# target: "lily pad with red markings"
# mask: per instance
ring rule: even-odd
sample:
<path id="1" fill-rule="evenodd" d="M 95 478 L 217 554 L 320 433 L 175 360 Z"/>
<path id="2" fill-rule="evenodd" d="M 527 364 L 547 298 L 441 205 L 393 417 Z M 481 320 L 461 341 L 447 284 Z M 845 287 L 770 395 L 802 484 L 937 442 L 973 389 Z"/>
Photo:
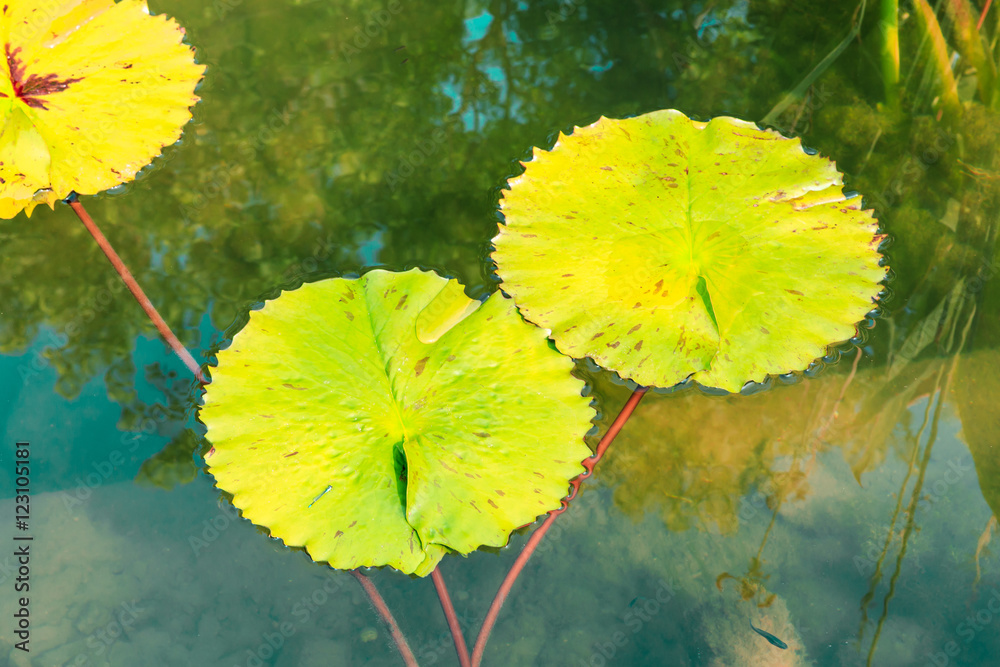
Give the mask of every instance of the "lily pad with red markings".
<path id="1" fill-rule="evenodd" d="M 0 43 L 6 65 L 0 69 L 0 218 L 12 218 L 24 209 L 28 216 L 39 203 L 53 204 L 71 193 L 94 194 L 133 179 L 163 148 L 177 140 L 191 115 L 189 109 L 199 98 L 193 93 L 205 67 L 195 64 L 193 50 L 182 42 L 184 31 L 173 21 L 162 16 L 150 16 L 145 0 L 24 0 L 4 4 L 0 13 Z"/>
<path id="2" fill-rule="evenodd" d="M 482 546 L 502 546 L 514 529 L 559 506 L 589 450 L 583 442 L 595 413 L 581 393 L 584 383 L 571 375 L 573 361 L 550 348 L 543 331 L 523 321 L 511 300 L 496 292 L 482 304 L 466 297 L 460 284 L 418 269 L 399 274 L 377 270 L 353 280 L 337 278 L 305 285 L 265 304 L 219 356 L 201 413 L 213 449 L 206 458 L 210 471 L 246 517 L 292 546 L 303 546 L 314 559 L 342 569 L 388 565 L 407 573 L 429 574 L 446 552 L 468 553 Z"/>
<path id="3" fill-rule="evenodd" d="M 877 225 L 870 211 L 861 210 L 861 199 L 843 194 L 841 175 L 830 160 L 804 152 L 799 141 L 726 116 L 707 122 L 694 122 L 676 110 L 664 110 L 625 120 L 605 119 L 560 137 L 550 152 L 536 149 L 523 174 L 510 180 L 500 203 L 505 222 L 494 239 L 497 273 L 525 318 L 548 329 L 559 350 L 573 357 L 590 357 L 602 366 L 646 386 L 671 386 L 689 377 L 702 384 L 737 392 L 746 382 L 805 368 L 831 345 L 850 338 L 877 298 L 886 269 L 879 266 Z"/>

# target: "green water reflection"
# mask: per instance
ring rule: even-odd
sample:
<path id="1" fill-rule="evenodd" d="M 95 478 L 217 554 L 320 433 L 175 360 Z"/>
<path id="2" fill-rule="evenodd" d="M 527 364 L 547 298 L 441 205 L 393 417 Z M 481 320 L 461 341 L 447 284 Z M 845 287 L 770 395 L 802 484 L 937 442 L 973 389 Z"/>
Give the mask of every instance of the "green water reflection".
<path id="1" fill-rule="evenodd" d="M 987 72 L 957 65 L 960 112 L 940 108 L 941 87 L 912 19 L 901 21 L 900 104 L 887 105 L 879 60 L 880 24 L 869 6 L 857 37 L 822 75 L 774 119 L 775 126 L 838 161 L 849 187 L 865 194 L 894 240 L 887 253 L 894 276 L 878 325 L 820 374 L 750 396 L 649 395 L 593 481 L 522 577 L 499 622 L 485 662 L 494 665 L 1000 665 L 1000 566 L 993 541 L 1000 502 L 997 267 L 998 115 L 980 89 Z M 497 288 L 487 259 L 499 189 L 534 145 L 546 147 L 575 125 L 673 107 L 698 118 L 726 115 L 762 120 L 850 31 L 855 3 L 592 1 L 176 1 L 154 2 L 151 10 L 177 16 L 208 69 L 192 125 L 139 181 L 87 202 L 91 212 L 181 340 L 205 360 L 251 303 L 302 281 L 381 266 L 433 268 L 462 280 L 477 297 Z M 308 562 L 234 517 L 196 462 L 201 439 L 191 411 L 195 391 L 74 217 L 61 207 L 0 223 L 0 418 L 5 422 L 4 462 L 15 439 L 35 443 L 36 543 L 33 653 L 22 656 L 0 632 L 0 660 L 15 665 L 401 665 L 352 579 Z M 381 571 L 376 578 L 424 665 L 457 663 L 430 584 Z M 446 560 L 443 569 L 470 637 L 524 535 L 503 551 Z M 629 394 L 611 378 L 582 365 L 606 424 Z M 11 566 L 0 558 L 0 617 L 9 619 Z M 783 652 L 749 630 L 750 621 L 790 644 Z M 956 17 L 941 13 L 946 42 L 960 46 Z M 988 48 L 999 29 L 995 7 L 982 28 Z M 0 493 L 13 498 L 13 477 L 4 473 Z"/>

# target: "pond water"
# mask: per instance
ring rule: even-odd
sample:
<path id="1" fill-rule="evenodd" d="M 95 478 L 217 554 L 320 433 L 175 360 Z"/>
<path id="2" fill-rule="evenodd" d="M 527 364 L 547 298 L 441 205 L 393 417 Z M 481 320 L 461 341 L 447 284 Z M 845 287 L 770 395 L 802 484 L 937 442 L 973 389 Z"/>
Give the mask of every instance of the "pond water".
<path id="1" fill-rule="evenodd" d="M 164 0 L 150 9 L 177 17 L 207 70 L 191 125 L 137 181 L 85 202 L 160 312 L 200 362 L 209 361 L 253 304 L 303 282 L 372 269 L 430 268 L 463 281 L 472 297 L 497 290 L 488 258 L 500 188 L 535 146 L 550 147 L 561 130 L 670 107 L 702 120 L 723 114 L 767 123 L 837 161 L 849 189 L 863 193 L 891 237 L 889 293 L 876 326 L 805 376 L 775 378 L 767 392 L 721 397 L 692 390 L 648 394 L 568 513 L 563 515 L 514 587 L 487 649 L 484 665 L 830 665 L 927 666 L 1000 664 L 1000 577 L 995 512 L 999 507 L 1000 290 L 994 261 L 1000 176 L 990 63 L 958 57 L 955 88 L 942 81 L 916 12 L 901 18 L 899 87 L 887 84 L 878 9 L 853 3 L 592 1 Z M 0 552 L 0 663 L 21 666 L 106 665 L 290 666 L 403 664 L 378 617 L 352 577 L 311 561 L 239 517 L 205 471 L 196 389 L 66 205 L 0 223 L 0 422 L 3 426 L 0 518 L 14 533 L 14 442 L 31 442 L 31 653 L 14 648 L 16 561 L 12 540 Z M 458 664 L 432 583 L 387 570 L 370 572 L 423 666 Z M 441 567 L 470 645 L 499 583 L 530 533 L 529 527 L 504 548 L 444 559 Z M 589 384 L 604 431 L 631 391 L 612 375 L 580 362 L 577 372 Z M 956 17 L 941 12 L 942 48 L 971 53 Z M 995 57 L 1000 13 L 993 7 L 980 28 L 986 55 Z M 750 622 L 789 645 L 781 650 L 750 629 Z M 963 4 L 978 18 L 982 3 Z"/>

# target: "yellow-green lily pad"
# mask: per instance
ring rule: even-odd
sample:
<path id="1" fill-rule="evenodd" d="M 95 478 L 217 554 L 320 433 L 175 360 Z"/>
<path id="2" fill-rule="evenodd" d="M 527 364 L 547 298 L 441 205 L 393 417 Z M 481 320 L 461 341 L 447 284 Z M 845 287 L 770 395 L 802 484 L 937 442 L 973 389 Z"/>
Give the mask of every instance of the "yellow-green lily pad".
<path id="1" fill-rule="evenodd" d="M 874 307 L 886 269 L 879 266 L 881 236 L 871 212 L 861 209 L 861 198 L 844 195 L 841 175 L 830 160 L 804 151 L 799 141 L 728 116 L 698 123 L 671 109 L 624 120 L 603 119 L 559 138 L 550 152 L 536 149 L 523 174 L 510 180 L 500 203 L 505 222 L 494 239 L 494 258 L 504 291 L 514 298 L 524 318 L 550 330 L 558 350 L 577 358 L 586 357 L 644 386 L 671 386 L 690 377 L 701 384 L 736 392 L 747 382 L 802 369 L 827 352 L 828 346 L 853 337 L 857 324 Z"/>
<path id="2" fill-rule="evenodd" d="M 496 292 L 482 303 L 469 299 L 458 282 L 415 269 L 401 274 L 375 270 L 357 279 L 336 278 L 302 286 L 266 303 L 219 356 L 200 416 L 213 446 L 206 458 L 209 469 L 243 515 L 289 545 L 305 547 L 312 558 L 342 569 L 388 565 L 407 573 L 427 575 L 448 551 L 466 554 L 482 546 L 503 546 L 512 530 L 559 506 L 588 451 L 583 438 L 595 413 L 581 393 L 585 383 L 571 375 L 573 362 L 549 347 L 545 333 L 521 319 L 511 300 Z"/>

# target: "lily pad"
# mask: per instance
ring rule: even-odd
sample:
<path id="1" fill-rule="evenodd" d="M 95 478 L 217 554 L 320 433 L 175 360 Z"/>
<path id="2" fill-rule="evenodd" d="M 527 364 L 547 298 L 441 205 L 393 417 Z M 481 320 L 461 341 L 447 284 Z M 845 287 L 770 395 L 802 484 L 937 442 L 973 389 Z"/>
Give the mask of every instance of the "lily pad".
<path id="1" fill-rule="evenodd" d="M 38 203 L 52 204 L 74 192 L 91 195 L 130 180 L 169 144 L 177 140 L 191 115 L 189 107 L 199 100 L 193 92 L 205 69 L 195 63 L 193 50 L 183 43 L 184 29 L 164 16 L 151 16 L 145 0 L 50 0 L 24 0 L 4 4 L 0 17 L 0 40 L 4 46 L 7 65 L 0 72 L 0 218 L 11 218 L 24 209 L 29 216 Z"/>
<path id="2" fill-rule="evenodd" d="M 243 515 L 289 545 L 305 547 L 312 558 L 342 569 L 389 565 L 409 574 L 427 575 L 448 550 L 466 554 L 482 546 L 503 546 L 512 530 L 559 506 L 589 450 L 582 441 L 595 413 L 581 393 L 584 383 L 571 375 L 572 361 L 549 347 L 544 332 L 522 320 L 512 302 L 497 292 L 481 304 L 466 297 L 459 283 L 416 269 L 401 274 L 375 270 L 357 279 L 331 279 L 303 286 L 267 303 L 235 337 L 230 348 L 221 352 L 200 413 L 213 449 L 205 457 L 219 487 L 229 492 Z"/>
<path id="3" fill-rule="evenodd" d="M 664 110 L 625 120 L 604 119 L 560 137 L 551 151 L 535 150 L 524 174 L 510 180 L 500 204 L 506 222 L 493 240 L 498 274 L 525 318 L 549 330 L 558 349 L 572 357 L 589 357 L 602 366 L 646 386 L 671 386 L 691 376 L 700 384 L 737 392 L 746 382 L 805 368 L 832 344 L 852 337 L 860 320 L 872 309 L 886 271 L 879 264 L 877 225 L 870 211 L 861 211 L 861 199 L 844 195 L 841 175 L 830 160 L 803 151 L 800 141 L 737 119 L 722 117 L 706 122 L 694 122 L 676 110 Z"/>

